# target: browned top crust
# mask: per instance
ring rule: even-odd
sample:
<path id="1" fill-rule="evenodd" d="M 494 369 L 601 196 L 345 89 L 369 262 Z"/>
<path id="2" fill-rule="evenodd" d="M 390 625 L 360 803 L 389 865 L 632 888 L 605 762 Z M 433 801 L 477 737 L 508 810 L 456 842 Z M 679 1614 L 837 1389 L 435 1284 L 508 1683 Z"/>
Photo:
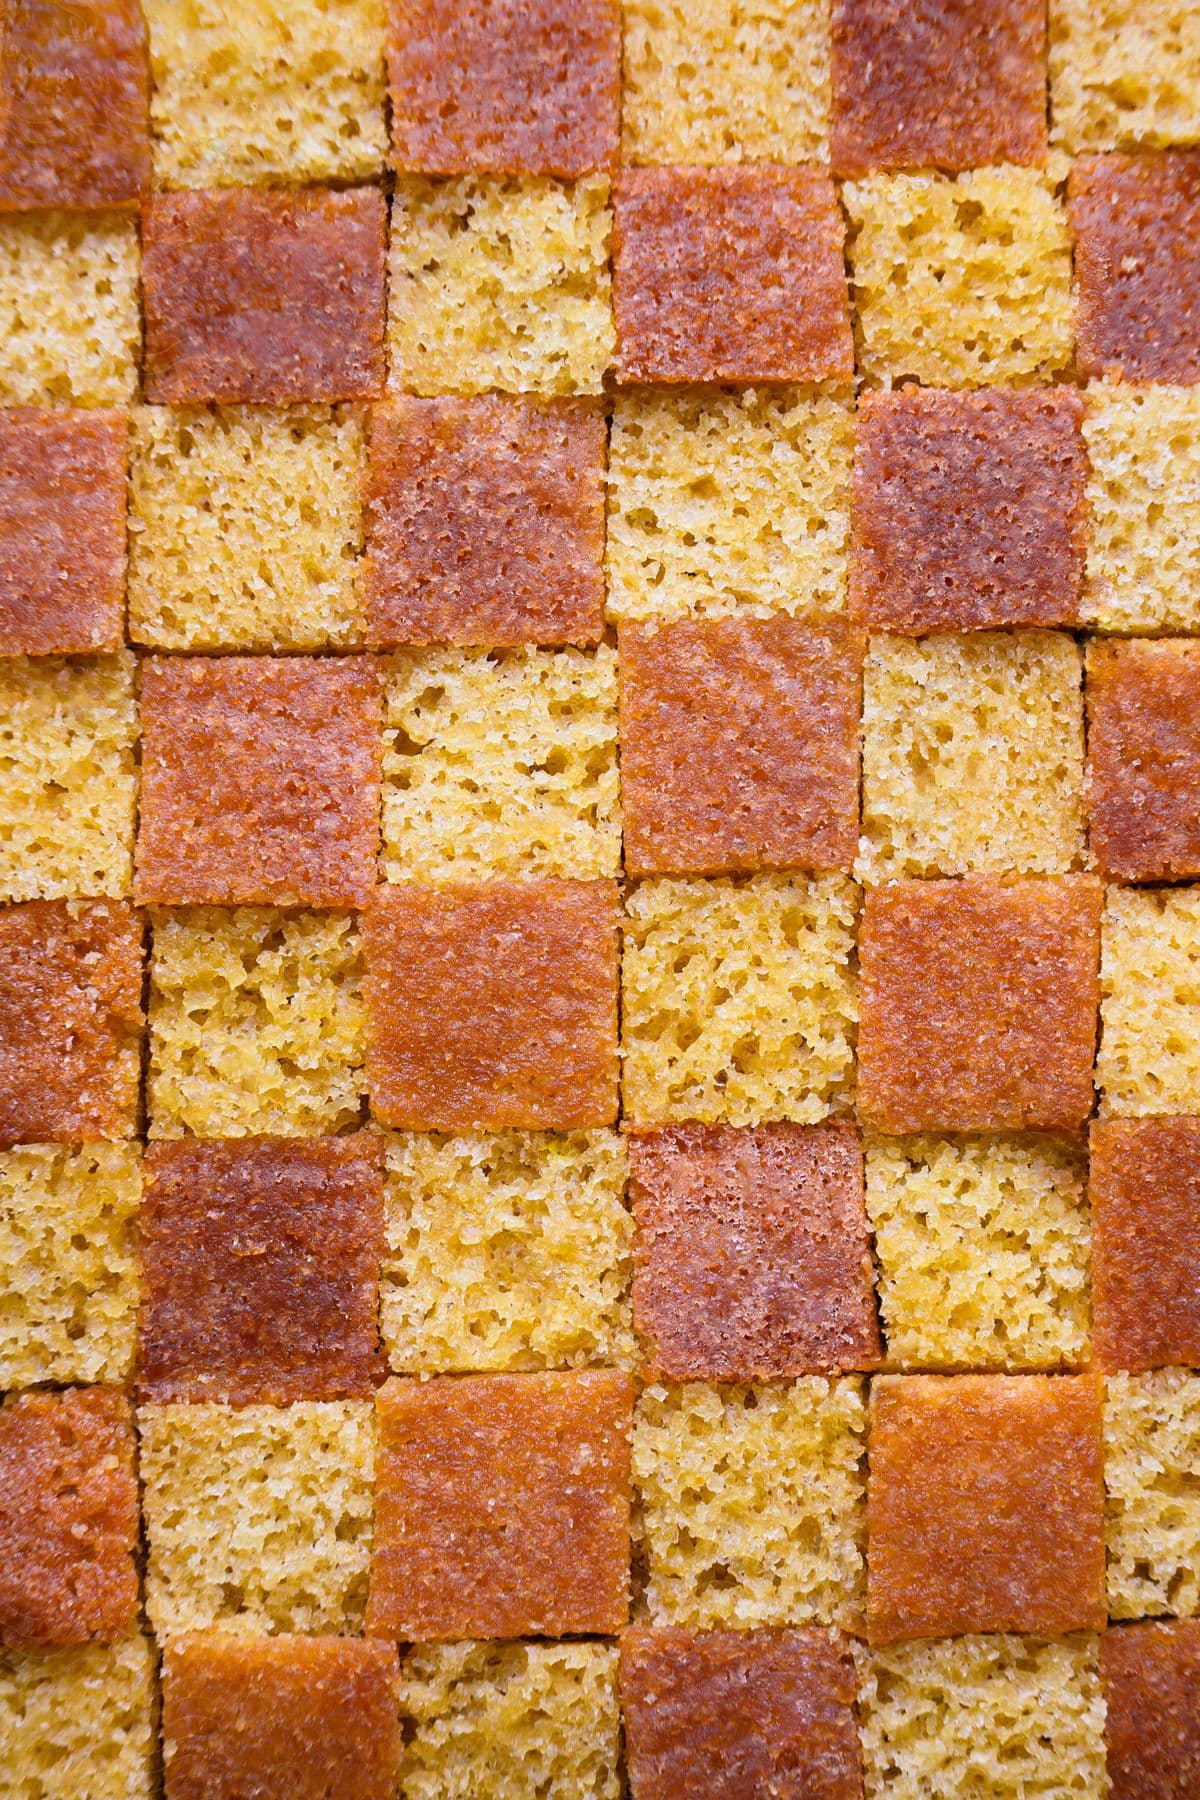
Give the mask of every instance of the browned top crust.
<path id="1" fill-rule="evenodd" d="M 844 257 L 844 225 L 829 175 L 813 167 L 624 168 L 614 182 L 614 302 L 620 382 L 820 381 L 852 378 L 854 364 Z"/>
<path id="2" fill-rule="evenodd" d="M 0 910 L 0 1149 L 24 1142 L 83 1142 L 132 1136 L 138 1123 L 143 947 L 142 925 L 130 907 L 119 902 L 31 901 Z"/>
<path id="3" fill-rule="evenodd" d="M 371 1397 L 384 1372 L 377 1332 L 378 1278 L 384 1248 L 382 1141 L 374 1132 L 339 1138 L 248 1138 L 228 1141 L 188 1139 L 149 1145 L 146 1157 L 146 1187 L 140 1214 L 141 1302 L 139 1325 L 139 1393 L 145 1399 L 167 1402 L 213 1401 L 239 1405 Z"/>
<path id="4" fill-rule="evenodd" d="M 384 386 L 385 200 L 377 189 L 282 191 L 245 188 L 157 195 L 144 207 L 142 272 L 146 332 L 144 390 L 148 401 L 179 405 L 207 402 L 331 402 L 376 397 Z"/>
<path id="5" fill-rule="evenodd" d="M 1200 1620 L 1124 1625 L 1108 1630 L 1100 1642 L 1100 1666 L 1107 1707 L 1105 1731 L 1110 1800 L 1193 1800 L 1200 1791 Z"/>
<path id="6" fill-rule="evenodd" d="M 55 1393 L 32 1392 L 12 1397 L 0 1407 L 0 1647 L 29 1648 L 118 1639 L 135 1629 L 139 1582 L 133 1557 L 140 1519 L 132 1415 L 128 1400 L 115 1389 L 95 1387 Z"/>
<path id="7" fill-rule="evenodd" d="M 831 157 L 834 174 L 855 177 L 875 171 L 930 167 L 955 172 L 988 163 L 1040 163 L 1046 151 L 1045 6 L 1036 0 L 884 0 L 833 0 Z"/>
<path id="8" fill-rule="evenodd" d="M 1092 1235 L 1094 1339 L 1096 1358 L 1103 1368 L 1137 1371 L 1172 1365 L 1200 1367 L 1200 1118 L 1165 1118 L 1097 1121 L 1091 1126 L 1089 1175 Z"/>
<path id="9" fill-rule="evenodd" d="M 1053 626 L 1077 624 L 1087 545 L 1086 456 L 1082 435 L 1083 399 L 1075 389 L 1059 388 L 955 393 L 913 388 L 863 396 L 859 406 L 857 452 L 852 488 L 853 547 L 850 574 L 851 610 L 874 627 L 913 635 L 940 630 L 965 631 L 1014 626 Z"/>
<path id="10" fill-rule="evenodd" d="M 1075 237 L 1075 272 L 1078 291 L 1077 360 L 1084 375 L 1187 384 L 1200 382 L 1200 152 L 1085 155 L 1073 163 L 1068 186 L 1068 210 Z"/>
<path id="11" fill-rule="evenodd" d="M 399 1661 L 394 1645 L 339 1637 L 308 1638 L 231 1635 L 213 1631 L 180 1636 L 165 1644 L 163 1654 L 163 1735 L 166 1746 L 166 1781 L 171 1800 L 242 1800 L 251 1795 L 289 1796 L 293 1800 L 391 1800 L 396 1792 L 402 1746 Z"/>
<path id="12" fill-rule="evenodd" d="M 639 1800 L 747 1800 L 755 1794 L 775 1800 L 861 1800 L 863 1790 L 855 1715 L 856 1683 L 853 1663 L 847 1649 L 831 1634 L 816 1630 L 698 1632 L 634 1627 L 623 1634 L 620 1649 L 620 1686 L 631 1785 Z"/>
<path id="13" fill-rule="evenodd" d="M 390 0 L 387 53 L 395 165 L 400 171 L 436 175 L 483 173 L 575 177 L 610 166 L 616 159 L 619 135 L 621 51 L 620 18 L 616 0 Z"/>
<path id="14" fill-rule="evenodd" d="M 597 643 L 603 635 L 606 423 L 601 406 L 588 400 L 541 401 L 527 397 L 489 395 L 466 398 L 400 398 L 372 409 L 363 594 L 371 642 L 384 648 L 413 644 L 495 647 Z"/>
<path id="15" fill-rule="evenodd" d="M 0 8 L 0 210 L 47 208 L 114 208 L 135 206 L 149 185 L 151 163 L 148 130 L 149 67 L 145 28 L 139 0 L 17 0 Z"/>
<path id="16" fill-rule="evenodd" d="M 1048 1636 L 1103 1627 L 1106 1621 L 1101 1400 L 1096 1376 L 879 1376 L 871 1386 L 868 1507 L 868 1637 L 873 1644 L 977 1632 L 1020 1632 Z"/>
<path id="17" fill-rule="evenodd" d="M 173 905 L 267 903 L 337 907 L 361 904 L 374 887 L 381 785 L 381 688 L 375 663 L 368 657 L 146 657 L 141 669 L 142 785 L 134 887 L 139 900 Z"/>
<path id="18" fill-rule="evenodd" d="M 636 1224 L 633 1316 L 656 1374 L 670 1380 L 764 1381 L 807 1374 L 872 1369 L 881 1357 L 864 1195 L 863 1157 L 856 1127 L 847 1121 L 816 1128 L 781 1122 L 744 1129 L 690 1123 L 636 1130 L 629 1137 L 631 1198 Z"/>
<path id="19" fill-rule="evenodd" d="M 544 879 L 379 887 L 363 919 L 368 1025 L 366 1070 L 373 1114 L 388 1125 L 421 1130 L 536 1128 L 570 1130 L 610 1124 L 617 1116 L 618 905 L 615 882 Z"/>
<path id="20" fill-rule="evenodd" d="M 1087 800 L 1090 846 L 1098 869 L 1113 881 L 1168 881 L 1200 875 L 1200 646 L 1180 639 L 1091 645 L 1087 665 L 1088 755 Z"/>
<path id="21" fill-rule="evenodd" d="M 858 1087 L 860 1117 L 885 1133 L 1041 1129 L 1070 1132 L 1080 1128 L 1093 1106 L 1092 1072 L 1099 1005 L 1098 970 L 1102 888 L 1097 879 L 1083 877 L 902 881 L 867 891 L 860 938 L 861 986 Z"/>
<path id="22" fill-rule="evenodd" d="M 366 1629 L 371 1633 L 419 1641 L 616 1632 L 628 1619 L 629 1469 L 633 1384 L 625 1373 L 601 1369 L 563 1373 L 393 1379 L 380 1391 L 375 1533 Z"/>

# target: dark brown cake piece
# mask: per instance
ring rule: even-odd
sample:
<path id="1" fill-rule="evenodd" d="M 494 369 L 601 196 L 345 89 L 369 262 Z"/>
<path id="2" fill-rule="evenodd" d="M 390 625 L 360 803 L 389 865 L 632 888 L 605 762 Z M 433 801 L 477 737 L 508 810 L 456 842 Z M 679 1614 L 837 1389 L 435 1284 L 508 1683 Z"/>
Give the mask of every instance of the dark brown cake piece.
<path id="1" fill-rule="evenodd" d="M 854 363 L 844 259 L 844 225 L 829 175 L 815 168 L 744 165 L 707 168 L 627 168 L 614 183 L 613 289 L 620 382 L 804 382 L 851 379 Z"/>
<path id="2" fill-rule="evenodd" d="M 655 1373 L 668 1380 L 765 1381 L 807 1374 L 871 1369 L 879 1362 L 880 1346 L 864 1195 L 863 1155 L 856 1127 L 848 1121 L 813 1127 L 782 1123 L 737 1128 L 690 1123 L 633 1130 L 629 1138 L 630 1194 L 636 1225 L 633 1317 Z"/>
<path id="3" fill-rule="evenodd" d="M 372 1132 L 337 1138 L 183 1139 L 149 1145 L 146 1156 L 146 1182 L 140 1218 L 139 1392 L 144 1399 L 163 1402 L 217 1401 L 239 1406 L 370 1397 L 383 1373 L 377 1326 L 379 1272 L 384 1249 L 382 1140 Z"/>
<path id="4" fill-rule="evenodd" d="M 1087 799 L 1090 846 L 1097 866 L 1106 878 L 1115 882 L 1170 881 L 1200 876 L 1200 645 L 1182 640 L 1135 640 L 1119 643 L 1094 643 L 1088 650 L 1087 668 L 1088 754 Z"/>
<path id="5" fill-rule="evenodd" d="M 145 392 L 149 401 L 179 405 L 207 402 L 303 403 L 367 399 L 382 393 L 385 378 L 384 343 L 386 205 L 376 188 L 288 191 L 234 188 L 158 195 L 144 207 L 142 269 L 146 333 Z"/>
<path id="6" fill-rule="evenodd" d="M 1200 1367 L 1200 1119 L 1189 1117 L 1103 1120 L 1091 1126 L 1089 1183 L 1092 1242 L 1094 1341 L 1097 1361 L 1104 1369 L 1138 1371 L 1173 1365 Z"/>
<path id="7" fill-rule="evenodd" d="M 1182 1620 L 1169 1623 L 1140 1623 L 1109 1629 L 1101 1640 L 1100 1666 L 1107 1711 L 1105 1730 L 1110 1800 L 1195 1800 L 1200 1793 L 1200 1620 Z"/>
<path id="8" fill-rule="evenodd" d="M 907 634 L 1077 623 L 1087 546 L 1087 461 L 1082 433 L 1083 396 L 1068 387 L 962 393 L 913 388 L 861 396 L 852 498 L 851 610 L 876 629 Z"/>
<path id="9" fill-rule="evenodd" d="M 623 1372 L 598 1369 L 560 1373 L 393 1379 L 380 1391 L 375 1531 L 366 1629 L 373 1634 L 422 1641 L 616 1632 L 628 1615 L 629 1469 L 633 1384 Z"/>
<path id="10" fill-rule="evenodd" d="M 434 398 L 401 397 L 373 409 L 363 590 L 370 639 L 381 647 L 415 644 L 492 647 L 597 643 L 603 635 L 606 423 L 601 407 L 588 400 L 547 401 L 525 396 L 482 395 Z"/>
<path id="11" fill-rule="evenodd" d="M 863 649 L 862 633 L 842 619 L 735 618 L 624 625 L 620 633 L 620 727 L 626 868 L 631 877 L 657 873 L 711 874 L 796 869 L 851 869 L 857 849 L 859 813 L 859 722 Z"/>
<path id="12" fill-rule="evenodd" d="M 492 880 L 480 883 L 402 884 L 378 888 L 363 918 L 368 1026 L 366 1069 L 372 1112 L 386 1124 L 417 1130 L 536 1128 L 567 1130 L 610 1124 L 617 1116 L 618 914 L 616 884 L 605 880 Z"/>
<path id="13" fill-rule="evenodd" d="M 116 1640 L 135 1630 L 139 1588 L 134 1553 L 140 1519 L 133 1424 L 129 1401 L 115 1389 L 97 1387 L 19 1394 L 0 1404 L 0 1648 L 24 1648 Z"/>
<path id="14" fill-rule="evenodd" d="M 1025 1130 L 1077 1131 L 1093 1108 L 1092 1074 L 1099 1001 L 1098 964 L 1103 889 L 1093 876 L 1069 876 L 1055 879 L 976 878 L 895 882 L 867 891 L 860 937 L 861 989 L 858 1087 L 859 1113 L 871 1126 L 893 1135 L 926 1131 Z"/>
<path id="15" fill-rule="evenodd" d="M 1082 156 L 1073 163 L 1068 188 L 1069 215 L 1075 238 L 1077 361 L 1083 374 L 1137 381 L 1188 384 L 1200 383 L 1200 151 Z"/>
<path id="16" fill-rule="evenodd" d="M 1017 1632 L 1049 1637 L 1104 1627 L 1106 1617 L 1101 1398 L 1098 1378 L 1081 1376 L 881 1376 L 872 1383 L 869 1438 L 867 1623 L 871 1643 L 972 1633 Z"/>
<path id="17" fill-rule="evenodd" d="M 381 692 L 376 665 L 367 657 L 232 657 L 146 658 L 141 665 L 142 782 L 135 883 L 138 900 L 172 905 L 266 903 L 328 907 L 361 905 L 373 889 L 378 842 L 382 751 Z"/>

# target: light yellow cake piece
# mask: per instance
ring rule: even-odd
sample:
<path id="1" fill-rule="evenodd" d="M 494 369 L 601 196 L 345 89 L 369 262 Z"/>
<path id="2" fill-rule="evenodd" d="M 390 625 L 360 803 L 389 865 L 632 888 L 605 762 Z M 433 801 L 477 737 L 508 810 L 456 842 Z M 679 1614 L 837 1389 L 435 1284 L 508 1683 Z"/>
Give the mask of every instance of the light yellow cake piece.
<path id="1" fill-rule="evenodd" d="M 1200 1047 L 1195 1024 L 1200 1015 L 1200 885 L 1171 888 L 1108 888 L 1102 932 L 1101 981 L 1101 1027 L 1097 1069 L 1101 1114 L 1114 1117 L 1200 1113 Z"/>
<path id="2" fill-rule="evenodd" d="M 29 1651 L 0 1650 L 0 1792 L 9 1800 L 151 1800 L 156 1793 L 155 1660 L 152 1644 L 136 1636 L 111 1646 L 90 1644 L 61 1649 Z"/>
<path id="3" fill-rule="evenodd" d="M 1051 138 L 1069 151 L 1159 148 L 1200 143 L 1200 13 L 1192 0 L 1049 0 L 1049 65 L 1051 96 Z"/>
<path id="4" fill-rule="evenodd" d="M 1101 631 L 1149 633 L 1200 633 L 1200 388 L 1093 383 L 1087 388 L 1083 428 L 1090 465 L 1088 496 L 1090 516 L 1083 616 Z"/>
<path id="5" fill-rule="evenodd" d="M 1110 1616 L 1121 1620 L 1166 1615 L 1191 1618 L 1200 1614 L 1200 1494 L 1196 1487 L 1200 1465 L 1200 1374 L 1172 1367 L 1141 1374 L 1115 1374 L 1108 1377 L 1104 1405 L 1107 1577 Z"/>
<path id="6" fill-rule="evenodd" d="M 140 259 L 137 225 L 132 218 L 85 212 L 35 212 L 0 214 L 0 404 L 115 406 L 131 400 L 137 389 L 141 331 L 138 290 Z"/>

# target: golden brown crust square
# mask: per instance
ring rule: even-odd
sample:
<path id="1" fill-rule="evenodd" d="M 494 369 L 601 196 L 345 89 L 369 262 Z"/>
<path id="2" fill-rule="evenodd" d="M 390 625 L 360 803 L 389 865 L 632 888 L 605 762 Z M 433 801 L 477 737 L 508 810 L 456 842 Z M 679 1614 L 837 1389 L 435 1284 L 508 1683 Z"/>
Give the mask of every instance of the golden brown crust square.
<path id="1" fill-rule="evenodd" d="M 1100 1666 L 1107 1711 L 1105 1730 L 1109 1800 L 1193 1800 L 1200 1791 L 1200 1621 L 1190 1620 L 1168 1623 L 1143 1623 L 1110 1629 L 1101 1640 Z"/>
<path id="2" fill-rule="evenodd" d="M 1073 163 L 1068 190 L 1068 209 L 1075 242 L 1077 360 L 1083 375 L 1191 385 L 1200 382 L 1200 151 L 1084 156 Z"/>
<path id="3" fill-rule="evenodd" d="M 1097 1359 L 1105 1369 L 1139 1371 L 1170 1365 L 1200 1367 L 1200 1118 L 1148 1118 L 1097 1121 L 1091 1126 L 1089 1190 L 1092 1234 L 1094 1339 Z"/>
<path id="4" fill-rule="evenodd" d="M 1097 868 L 1115 882 L 1169 881 L 1200 876 L 1200 646 L 1180 640 L 1136 641 L 1092 644 L 1087 661 L 1088 756 L 1087 799 L 1090 845 Z"/>

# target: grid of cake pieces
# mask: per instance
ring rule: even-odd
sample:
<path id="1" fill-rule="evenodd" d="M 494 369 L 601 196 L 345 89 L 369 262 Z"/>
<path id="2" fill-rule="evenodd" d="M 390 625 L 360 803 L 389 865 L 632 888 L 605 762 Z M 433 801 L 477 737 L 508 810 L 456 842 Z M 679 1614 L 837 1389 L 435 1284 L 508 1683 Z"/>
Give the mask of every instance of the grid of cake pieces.
<path id="1" fill-rule="evenodd" d="M 27 1800 L 911 1800 L 1195 1800 L 1200 1793 L 1200 91 L 1200 9 L 1155 0 L 717 0 L 15 0 L 0 59 L 0 1794 Z"/>

